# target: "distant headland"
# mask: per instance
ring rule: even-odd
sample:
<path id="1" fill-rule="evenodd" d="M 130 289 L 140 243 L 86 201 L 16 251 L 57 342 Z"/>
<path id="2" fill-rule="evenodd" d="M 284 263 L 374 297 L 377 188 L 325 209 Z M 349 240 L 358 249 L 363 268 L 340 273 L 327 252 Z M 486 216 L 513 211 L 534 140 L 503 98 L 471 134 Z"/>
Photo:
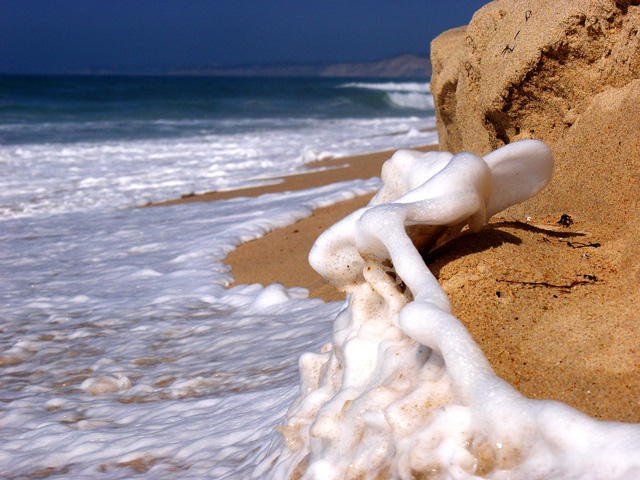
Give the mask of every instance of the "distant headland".
<path id="1" fill-rule="evenodd" d="M 255 77 L 259 76 L 282 77 L 362 77 L 393 78 L 414 78 L 431 77 L 432 70 L 430 58 L 426 55 L 404 54 L 375 61 L 334 63 L 330 62 L 314 63 L 260 63 L 226 66 L 204 66 L 177 68 L 144 66 L 120 68 L 116 69 L 101 67 L 95 67 L 80 71 L 66 72 L 70 74 L 93 75 L 171 75 L 234 76 Z"/>

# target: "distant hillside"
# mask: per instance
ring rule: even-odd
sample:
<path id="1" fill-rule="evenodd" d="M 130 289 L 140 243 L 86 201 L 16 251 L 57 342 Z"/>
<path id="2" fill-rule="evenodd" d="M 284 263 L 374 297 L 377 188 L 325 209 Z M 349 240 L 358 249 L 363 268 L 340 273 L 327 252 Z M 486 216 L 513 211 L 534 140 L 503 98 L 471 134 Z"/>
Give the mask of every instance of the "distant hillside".
<path id="1" fill-rule="evenodd" d="M 232 67 L 221 67 L 174 71 L 173 74 L 180 75 L 188 74 L 195 75 L 244 76 L 293 76 L 348 77 L 430 77 L 432 72 L 431 63 L 429 57 L 410 54 L 406 54 L 372 62 L 308 64 L 265 64 L 247 65 Z"/>
<path id="2" fill-rule="evenodd" d="M 375 62 L 349 63 L 343 63 L 327 65 L 321 73 L 322 76 L 345 77 L 353 76 L 358 77 L 430 77 L 432 72 L 430 58 L 410 54 L 406 54 L 396 57 L 390 58 Z"/>

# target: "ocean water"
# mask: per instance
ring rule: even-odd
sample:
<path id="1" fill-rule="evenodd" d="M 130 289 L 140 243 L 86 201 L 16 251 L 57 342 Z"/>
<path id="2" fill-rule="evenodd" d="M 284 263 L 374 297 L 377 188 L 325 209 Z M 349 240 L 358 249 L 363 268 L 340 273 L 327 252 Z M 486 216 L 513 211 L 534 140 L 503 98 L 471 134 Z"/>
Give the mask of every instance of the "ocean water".
<path id="1" fill-rule="evenodd" d="M 230 189 L 264 183 L 266 177 L 300 172 L 308 161 L 435 142 L 436 134 L 429 130 L 435 126 L 433 103 L 427 82 L 360 82 L 348 80 L 136 77 L 0 77 L 0 215 L 12 217 L 42 211 L 47 213 L 77 211 L 89 208 L 127 207 L 206 191 Z"/>
<path id="2" fill-rule="evenodd" d="M 0 439 L 0 478 L 269 478 L 269 467 L 284 447 L 276 428 L 298 392 L 298 356 L 330 341 L 333 321 L 344 305 L 308 299 L 304 289 L 248 285 L 225 289 L 234 274 L 221 262 L 235 246 L 310 215 L 315 208 L 377 190 L 380 179 L 353 181 L 300 192 L 151 209 L 133 208 L 148 203 L 206 191 L 229 189 L 272 182 L 271 177 L 301 172 L 311 160 L 436 142 L 433 102 L 426 82 L 375 82 L 358 79 L 248 79 L 117 77 L 0 77 Z"/>

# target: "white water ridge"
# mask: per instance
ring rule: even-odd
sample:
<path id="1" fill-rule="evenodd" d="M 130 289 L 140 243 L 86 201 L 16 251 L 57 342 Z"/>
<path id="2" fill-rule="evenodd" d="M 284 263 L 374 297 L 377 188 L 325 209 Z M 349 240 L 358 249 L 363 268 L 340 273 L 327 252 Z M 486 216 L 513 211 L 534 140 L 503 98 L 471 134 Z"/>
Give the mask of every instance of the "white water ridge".
<path id="1" fill-rule="evenodd" d="M 419 92 L 428 93 L 430 92 L 430 82 L 350 82 L 339 86 L 343 88 L 359 88 L 375 90 L 392 91 Z"/>
<path id="2" fill-rule="evenodd" d="M 540 192 L 550 181 L 553 168 L 552 152 L 540 141 L 524 140 L 506 146 L 482 158 L 469 153 L 454 155 L 443 152 L 398 151 L 382 168 L 383 186 L 368 206 L 353 213 L 321 235 L 310 254 L 310 264 L 333 285 L 349 293 L 347 303 L 335 319 L 332 341 L 315 353 L 305 353 L 300 360 L 301 391 L 289 409 L 284 426 L 279 427 L 285 445 L 273 451 L 256 470 L 254 476 L 314 480 L 351 478 L 436 479 L 640 479 L 640 425 L 597 421 L 559 402 L 528 400 L 496 375 L 476 343 L 453 314 L 448 298 L 420 255 L 441 239 L 466 227 L 473 231 L 480 229 L 493 215 Z"/>
<path id="3" fill-rule="evenodd" d="M 202 122 L 202 133 L 186 137 L 168 138 L 97 140 L 68 143 L 50 142 L 39 144 L 0 145 L 0 219 L 56 213 L 75 212 L 91 209 L 123 208 L 177 198 L 185 194 L 235 189 L 273 183 L 275 177 L 309 171 L 305 164 L 313 160 L 341 157 L 392 148 L 401 148 L 437 142 L 434 118 L 407 117 L 400 120 L 393 118 L 355 119 L 290 119 L 238 120 L 230 123 L 237 129 L 244 128 L 249 131 L 233 131 L 229 133 L 214 133 L 225 121 Z"/>
<path id="4" fill-rule="evenodd" d="M 351 82 L 340 85 L 341 88 L 354 88 L 368 90 L 376 90 L 385 92 L 385 96 L 388 103 L 396 107 L 409 108 L 428 111 L 435 110 L 435 106 L 433 97 L 430 92 L 430 82 L 403 82 L 399 83 L 395 82 Z"/>

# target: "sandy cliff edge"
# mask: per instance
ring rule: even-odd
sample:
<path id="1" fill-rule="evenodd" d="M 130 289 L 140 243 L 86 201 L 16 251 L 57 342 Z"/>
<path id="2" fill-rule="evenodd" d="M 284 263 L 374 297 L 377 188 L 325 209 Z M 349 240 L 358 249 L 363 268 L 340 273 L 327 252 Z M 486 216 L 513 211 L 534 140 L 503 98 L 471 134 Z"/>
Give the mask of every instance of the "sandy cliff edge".
<path id="1" fill-rule="evenodd" d="M 451 245 L 431 264 L 454 303 L 455 311 L 482 347 L 497 373 L 530 397 L 559 399 L 598 418 L 638 422 L 640 418 L 640 318 L 636 310 L 640 300 L 640 277 L 638 237 L 640 233 L 640 71 L 640 6 L 638 1 L 562 0 L 557 2 L 497 0 L 478 10 L 468 26 L 446 32 L 432 42 L 432 89 L 437 109 L 437 124 L 442 150 L 484 153 L 524 137 L 544 140 L 552 149 L 556 163 L 553 182 L 540 196 L 508 210 L 467 245 Z M 566 228 L 558 224 L 564 214 L 565 221 Z"/>

